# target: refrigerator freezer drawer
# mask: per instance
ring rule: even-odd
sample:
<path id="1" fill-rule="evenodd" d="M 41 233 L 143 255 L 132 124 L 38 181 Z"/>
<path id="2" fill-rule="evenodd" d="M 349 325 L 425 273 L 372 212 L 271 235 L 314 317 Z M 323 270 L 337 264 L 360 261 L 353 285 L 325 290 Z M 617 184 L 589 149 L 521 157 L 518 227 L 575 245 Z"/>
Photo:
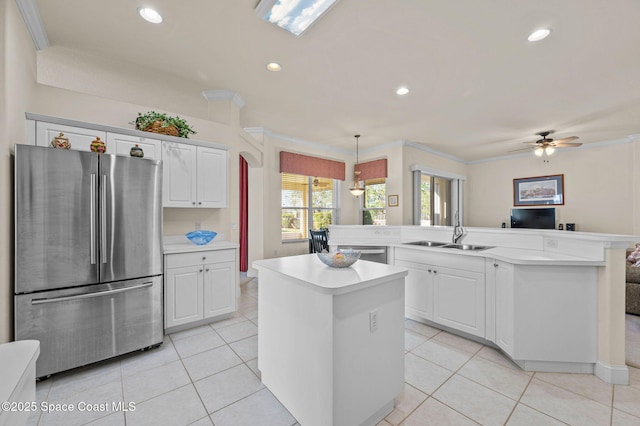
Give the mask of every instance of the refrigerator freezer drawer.
<path id="1" fill-rule="evenodd" d="M 41 353 L 36 366 L 36 377 L 41 377 L 106 359 L 163 342 L 162 285 L 162 275 L 148 278 L 31 294 L 15 295 L 15 340 L 35 339 L 40 341 Z"/>

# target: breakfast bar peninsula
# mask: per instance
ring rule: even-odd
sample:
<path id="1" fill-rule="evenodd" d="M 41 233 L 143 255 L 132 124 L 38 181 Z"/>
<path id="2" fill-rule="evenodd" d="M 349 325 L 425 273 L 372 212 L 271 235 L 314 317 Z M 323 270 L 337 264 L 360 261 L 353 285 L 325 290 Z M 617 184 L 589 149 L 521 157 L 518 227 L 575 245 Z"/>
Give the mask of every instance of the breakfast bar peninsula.
<path id="1" fill-rule="evenodd" d="M 314 254 L 255 261 L 252 265 L 258 270 L 259 284 L 259 307 L 258 367 L 261 372 L 262 381 L 302 425 L 375 425 L 393 409 L 394 398 L 402 392 L 404 380 L 404 279 L 409 272 L 404 268 L 360 260 L 351 266 L 344 268 L 332 268 L 323 264 Z"/>

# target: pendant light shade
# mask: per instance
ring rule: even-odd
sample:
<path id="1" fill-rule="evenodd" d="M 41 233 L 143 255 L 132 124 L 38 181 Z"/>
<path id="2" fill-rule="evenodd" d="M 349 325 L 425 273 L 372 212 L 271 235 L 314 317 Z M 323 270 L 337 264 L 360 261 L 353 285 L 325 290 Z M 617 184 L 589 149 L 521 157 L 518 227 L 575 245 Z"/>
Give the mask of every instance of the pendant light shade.
<path id="1" fill-rule="evenodd" d="M 352 185 L 349 189 L 354 196 L 358 197 L 364 193 L 364 189 L 361 184 L 359 177 L 360 175 L 360 171 L 354 169 L 354 180 Z M 360 135 L 355 135 L 356 141 L 356 162 L 353 169 L 359 162 L 359 154 L 358 152 L 359 148 L 358 143 Z"/>

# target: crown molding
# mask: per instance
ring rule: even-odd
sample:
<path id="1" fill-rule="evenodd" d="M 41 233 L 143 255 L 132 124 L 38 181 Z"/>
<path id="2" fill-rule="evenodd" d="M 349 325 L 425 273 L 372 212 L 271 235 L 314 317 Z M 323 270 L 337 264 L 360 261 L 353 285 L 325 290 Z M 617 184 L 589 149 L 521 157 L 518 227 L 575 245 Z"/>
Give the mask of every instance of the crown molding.
<path id="1" fill-rule="evenodd" d="M 43 50 L 51 46 L 50 44 L 35 0 L 15 0 L 20 11 L 27 28 L 31 36 L 33 42 L 37 50 Z"/>
<path id="2" fill-rule="evenodd" d="M 318 150 L 349 155 L 355 156 L 356 152 L 323 144 L 300 139 L 275 133 L 264 127 L 249 127 L 243 129 L 250 134 L 259 134 L 291 143 L 304 146 L 312 147 Z"/>
<path id="3" fill-rule="evenodd" d="M 563 152 L 573 150 L 581 150 L 601 147 L 629 143 L 640 140 L 640 134 L 632 134 L 622 138 L 586 144 L 579 147 L 574 147 L 556 148 L 556 152 Z M 476 160 L 467 161 L 466 164 L 471 164 L 469 165 L 486 163 L 494 161 L 506 160 L 525 157 L 531 157 L 532 151 L 515 154 L 493 157 Z"/>
<path id="4" fill-rule="evenodd" d="M 229 90 L 206 90 L 201 93 L 208 102 L 217 101 L 230 100 L 241 110 L 245 104 L 245 102 L 240 95 L 236 92 Z"/>

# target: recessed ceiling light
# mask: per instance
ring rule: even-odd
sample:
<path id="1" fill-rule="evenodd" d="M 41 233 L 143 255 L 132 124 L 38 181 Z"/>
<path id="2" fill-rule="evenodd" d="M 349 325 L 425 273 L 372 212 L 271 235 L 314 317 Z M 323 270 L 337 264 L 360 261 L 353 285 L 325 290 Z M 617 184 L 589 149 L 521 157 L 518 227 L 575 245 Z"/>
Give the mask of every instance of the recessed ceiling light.
<path id="1" fill-rule="evenodd" d="M 528 37 L 528 41 L 539 41 L 545 38 L 550 34 L 550 30 L 548 29 L 538 29 L 530 34 Z"/>
<path id="2" fill-rule="evenodd" d="M 405 95 L 409 93 L 409 89 L 407 87 L 403 86 L 401 87 L 400 87 L 396 90 L 396 94 L 399 95 Z"/>
<path id="3" fill-rule="evenodd" d="M 266 64 L 267 71 L 268 70 L 273 72 L 277 72 L 281 70 L 282 68 L 280 64 L 276 62 L 270 62 Z"/>
<path id="4" fill-rule="evenodd" d="M 151 8 L 139 8 L 138 11 L 141 17 L 147 21 L 151 23 L 158 24 L 162 22 L 163 20 L 162 16 L 155 10 Z"/>

